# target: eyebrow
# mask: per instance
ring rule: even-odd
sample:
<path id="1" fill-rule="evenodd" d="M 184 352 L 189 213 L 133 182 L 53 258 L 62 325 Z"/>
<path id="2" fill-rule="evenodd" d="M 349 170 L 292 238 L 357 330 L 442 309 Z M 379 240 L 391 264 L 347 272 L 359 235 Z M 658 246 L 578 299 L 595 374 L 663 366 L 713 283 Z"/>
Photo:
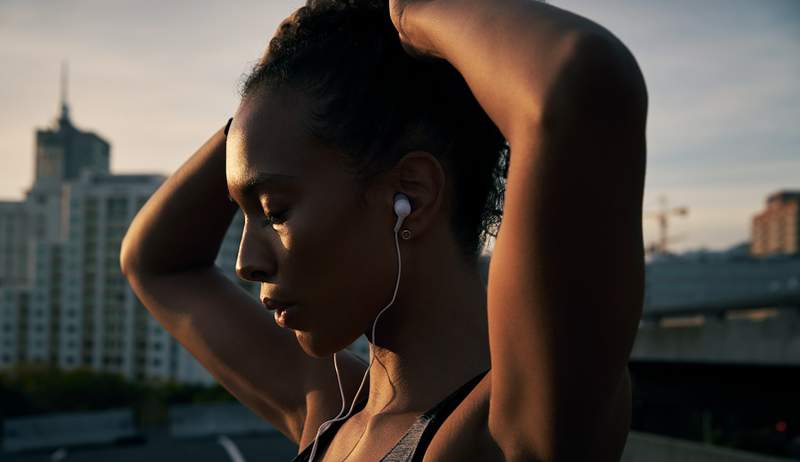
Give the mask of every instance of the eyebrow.
<path id="1" fill-rule="evenodd" d="M 292 175 L 278 174 L 271 174 L 262 172 L 248 178 L 242 182 L 240 190 L 243 197 L 249 196 L 256 190 L 260 188 L 271 190 L 286 189 L 292 186 L 297 177 Z M 229 194 L 228 199 L 233 202 L 233 198 Z"/>

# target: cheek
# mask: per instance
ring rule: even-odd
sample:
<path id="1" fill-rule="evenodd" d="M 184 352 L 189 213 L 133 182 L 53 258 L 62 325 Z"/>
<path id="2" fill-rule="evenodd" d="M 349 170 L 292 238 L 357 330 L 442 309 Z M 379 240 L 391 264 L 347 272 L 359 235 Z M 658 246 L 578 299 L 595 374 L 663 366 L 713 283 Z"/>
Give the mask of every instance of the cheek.
<path id="1" fill-rule="evenodd" d="M 352 286 L 352 281 L 363 276 L 358 271 L 361 266 L 358 262 L 366 256 L 360 254 L 362 237 L 360 227 L 350 219 L 343 218 L 339 219 L 329 212 L 311 209 L 296 214 L 281 237 L 285 247 L 286 257 L 280 270 L 279 279 L 296 292 L 298 297 L 314 304 L 314 310 L 327 310 L 345 292 Z"/>
<path id="2" fill-rule="evenodd" d="M 287 287 L 296 288 L 299 295 L 314 311 L 314 326 L 310 332 L 298 334 L 298 339 L 308 353 L 326 351 L 330 348 L 347 346 L 370 327 L 375 315 L 391 300 L 397 271 L 397 259 L 391 225 L 387 225 L 387 229 L 380 229 L 381 217 L 367 216 L 367 212 L 351 205 L 334 205 L 335 201 L 320 200 L 313 209 L 308 210 L 291 225 L 288 238 L 292 245 L 283 270 Z"/>
<path id="3" fill-rule="evenodd" d="M 317 288 L 328 293 L 338 293 L 352 287 L 355 281 L 369 274 L 370 269 L 363 266 L 371 260 L 369 253 L 372 232 L 367 227 L 369 221 L 344 204 L 329 199 L 321 200 L 298 216 L 289 229 L 287 240 L 292 246 L 286 249 L 289 253 L 292 276 L 299 278 L 303 286 L 315 291 Z"/>

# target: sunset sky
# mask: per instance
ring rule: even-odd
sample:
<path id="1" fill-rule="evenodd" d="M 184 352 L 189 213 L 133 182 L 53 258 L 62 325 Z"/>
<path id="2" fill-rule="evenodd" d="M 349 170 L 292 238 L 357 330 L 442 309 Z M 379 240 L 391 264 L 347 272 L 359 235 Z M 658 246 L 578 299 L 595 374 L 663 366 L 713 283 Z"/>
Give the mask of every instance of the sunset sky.
<path id="1" fill-rule="evenodd" d="M 53 123 L 59 108 L 59 73 L 61 60 L 69 61 L 69 100 L 73 122 L 81 129 L 94 131 L 112 143 L 111 167 L 114 173 L 149 172 L 170 174 L 233 113 L 238 103 L 238 82 L 259 57 L 281 20 L 304 2 L 268 0 L 258 2 L 118 0 L 2 0 L 0 4 L 0 200 L 20 200 L 33 179 L 34 130 Z M 689 216 L 673 219 L 671 232 L 684 238 L 673 246 L 676 251 L 704 246 L 715 250 L 748 239 L 751 217 L 761 209 L 768 194 L 781 189 L 800 189 L 800 2 L 720 0 L 690 1 L 552 0 L 553 4 L 597 21 L 618 36 L 634 53 L 645 75 L 649 91 L 648 160 L 644 206 L 647 211 L 658 209 L 658 196 L 667 195 L 671 206 L 689 206 Z M 644 221 L 646 242 L 657 239 L 655 220 Z M 591 223 L 586 223 L 587 239 L 592 237 Z"/>

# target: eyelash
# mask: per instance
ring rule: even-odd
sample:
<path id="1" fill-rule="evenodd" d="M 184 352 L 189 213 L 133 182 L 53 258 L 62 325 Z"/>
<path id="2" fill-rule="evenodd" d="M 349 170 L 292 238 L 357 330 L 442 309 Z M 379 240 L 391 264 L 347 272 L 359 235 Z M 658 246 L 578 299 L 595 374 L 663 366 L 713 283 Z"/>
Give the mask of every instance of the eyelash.
<path id="1" fill-rule="evenodd" d="M 276 225 L 285 223 L 286 219 L 286 215 L 289 211 L 284 211 L 279 213 L 267 213 L 264 222 L 264 226 Z"/>

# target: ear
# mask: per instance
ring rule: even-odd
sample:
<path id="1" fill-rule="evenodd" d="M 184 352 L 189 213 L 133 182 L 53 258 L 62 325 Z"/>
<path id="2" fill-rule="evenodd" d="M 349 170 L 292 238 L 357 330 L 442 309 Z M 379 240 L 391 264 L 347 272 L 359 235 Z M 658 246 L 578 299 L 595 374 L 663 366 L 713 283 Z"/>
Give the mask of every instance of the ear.
<path id="1" fill-rule="evenodd" d="M 403 221 L 403 228 L 411 229 L 413 236 L 418 236 L 429 230 L 431 226 L 437 219 L 441 219 L 446 208 L 447 187 L 445 170 L 439 160 L 431 154 L 425 151 L 410 151 L 390 171 L 391 178 L 389 190 L 386 195 L 387 203 L 394 216 L 394 193 L 401 192 L 408 196 L 411 204 L 411 214 Z"/>

